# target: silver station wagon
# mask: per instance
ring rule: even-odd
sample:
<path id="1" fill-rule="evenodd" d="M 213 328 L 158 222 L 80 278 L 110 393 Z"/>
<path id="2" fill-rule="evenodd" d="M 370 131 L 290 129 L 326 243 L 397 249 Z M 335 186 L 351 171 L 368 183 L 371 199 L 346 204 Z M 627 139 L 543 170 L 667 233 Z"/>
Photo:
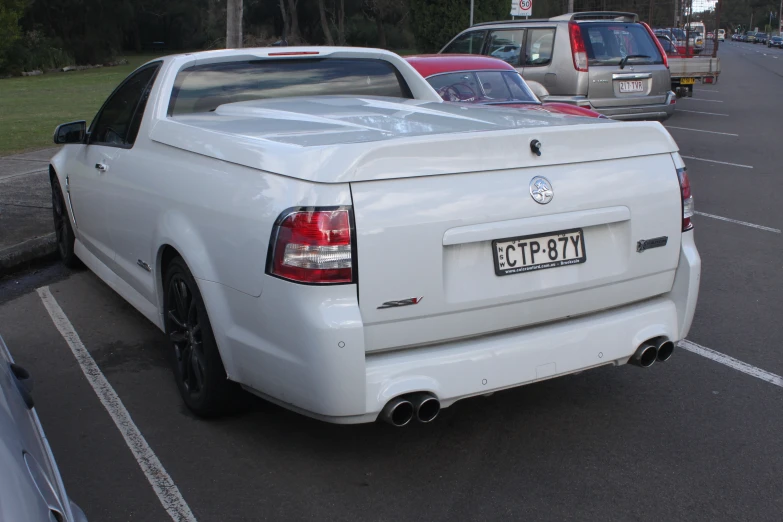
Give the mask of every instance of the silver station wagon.
<path id="1" fill-rule="evenodd" d="M 667 119 L 674 111 L 675 95 L 670 89 L 670 75 L 666 55 L 649 27 L 639 22 L 637 14 L 614 12 L 584 12 L 568 14 L 544 20 L 490 22 L 473 26 L 458 35 L 442 49 L 440 53 L 482 54 L 499 58 L 514 66 L 526 80 L 541 83 L 549 93 L 546 101 L 566 102 L 589 108 L 615 119 Z"/>

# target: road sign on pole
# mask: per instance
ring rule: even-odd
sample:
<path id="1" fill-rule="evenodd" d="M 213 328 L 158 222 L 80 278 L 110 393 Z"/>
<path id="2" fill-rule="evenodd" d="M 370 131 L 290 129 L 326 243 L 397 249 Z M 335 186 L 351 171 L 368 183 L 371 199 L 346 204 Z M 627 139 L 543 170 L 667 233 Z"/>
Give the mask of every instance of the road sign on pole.
<path id="1" fill-rule="evenodd" d="M 532 14 L 532 8 L 533 0 L 511 0 L 511 16 L 521 16 L 530 17 Z"/>

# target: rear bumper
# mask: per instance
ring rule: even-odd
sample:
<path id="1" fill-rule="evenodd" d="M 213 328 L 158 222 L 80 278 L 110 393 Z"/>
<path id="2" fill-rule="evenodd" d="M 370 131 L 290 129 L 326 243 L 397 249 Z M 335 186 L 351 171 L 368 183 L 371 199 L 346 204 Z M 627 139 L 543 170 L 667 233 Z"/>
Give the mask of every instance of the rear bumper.
<path id="1" fill-rule="evenodd" d="M 546 97 L 546 102 L 558 102 L 574 104 L 595 111 L 612 119 L 621 120 L 664 119 L 674 114 L 675 106 L 671 101 L 676 97 L 672 91 L 667 93 L 666 101 L 662 104 L 609 107 L 597 107 L 593 106 L 589 99 L 583 96 L 552 96 Z"/>
<path id="2" fill-rule="evenodd" d="M 696 304 L 700 274 L 700 260 L 693 241 L 693 232 L 683 233 L 679 263 L 671 292 L 655 298 L 623 307 L 563 321 L 428 346 L 383 353 L 365 353 L 363 328 L 354 285 L 319 287 L 296 285 L 271 278 L 259 299 L 212 282 L 199 281 L 229 376 L 252 392 L 285 407 L 324 421 L 348 424 L 374 421 L 389 399 L 413 391 L 429 391 L 436 395 L 444 408 L 461 399 L 602 366 L 625 364 L 643 340 L 665 335 L 674 341 L 684 338 L 690 327 Z"/>

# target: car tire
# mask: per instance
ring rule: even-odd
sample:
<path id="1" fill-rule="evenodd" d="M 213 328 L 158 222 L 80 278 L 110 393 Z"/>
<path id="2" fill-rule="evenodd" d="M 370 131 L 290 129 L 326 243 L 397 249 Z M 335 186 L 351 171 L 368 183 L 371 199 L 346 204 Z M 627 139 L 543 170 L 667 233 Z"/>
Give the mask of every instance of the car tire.
<path id="1" fill-rule="evenodd" d="M 75 254 L 75 235 L 73 230 L 62 190 L 58 179 L 56 175 L 52 175 L 50 179 L 52 198 L 53 217 L 55 233 L 59 256 L 63 264 L 69 268 L 77 268 L 82 266 L 81 262 Z"/>
<path id="2" fill-rule="evenodd" d="M 176 383 L 185 404 L 197 416 L 208 418 L 235 412 L 241 401 L 241 390 L 239 385 L 229 380 L 220 356 L 215 338 L 203 300 L 194 277 L 181 257 L 176 257 L 171 261 L 166 269 L 164 280 L 164 312 L 165 332 L 168 338 L 170 356 Z"/>

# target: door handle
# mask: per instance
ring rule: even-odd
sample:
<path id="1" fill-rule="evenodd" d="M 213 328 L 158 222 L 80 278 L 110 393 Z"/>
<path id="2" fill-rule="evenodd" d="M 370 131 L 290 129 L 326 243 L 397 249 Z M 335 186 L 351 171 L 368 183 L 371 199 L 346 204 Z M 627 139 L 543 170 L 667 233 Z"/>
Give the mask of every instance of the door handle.
<path id="1" fill-rule="evenodd" d="M 102 172 L 106 172 L 108 169 L 108 165 L 101 163 L 96 163 L 94 168 Z"/>

